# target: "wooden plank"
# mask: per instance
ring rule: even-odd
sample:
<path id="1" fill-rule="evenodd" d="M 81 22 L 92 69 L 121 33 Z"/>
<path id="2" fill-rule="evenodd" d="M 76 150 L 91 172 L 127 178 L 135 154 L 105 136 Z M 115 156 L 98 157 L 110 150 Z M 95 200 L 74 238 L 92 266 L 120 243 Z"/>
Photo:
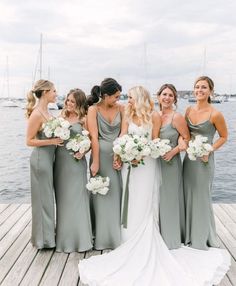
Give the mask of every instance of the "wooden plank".
<path id="1" fill-rule="evenodd" d="M 7 275 L 3 281 L 1 285 L 4 286 L 16 285 L 20 285 L 20 283 L 28 270 L 38 251 L 35 247 L 34 248 L 30 242 L 29 242 L 14 265 L 11 269 L 11 270 Z"/>
<path id="2" fill-rule="evenodd" d="M 229 231 L 222 223 L 219 219 L 218 216 L 219 215 L 218 212 L 216 218 L 217 232 L 219 237 L 225 247 L 231 255 L 232 256 L 231 261 L 231 265 L 230 269 L 227 274 L 228 277 L 232 285 L 236 285 L 236 263 L 235 259 L 236 255 L 236 247 L 234 247 L 232 246 L 232 242 L 233 240 L 235 244 L 235 241 L 232 235 Z"/>
<path id="3" fill-rule="evenodd" d="M 84 252 L 80 253 L 72 252 L 74 253 L 70 253 L 67 261 L 65 267 L 58 285 L 61 286 L 66 286 L 70 285 L 71 286 L 78 285 L 79 276 L 78 265 L 79 260 L 83 259 L 85 254 Z"/>
<path id="4" fill-rule="evenodd" d="M 0 213 L 2 213 L 9 205 L 10 204 L 0 204 Z"/>
<path id="5" fill-rule="evenodd" d="M 54 285 L 58 285 L 60 278 L 65 266 L 67 260 L 69 255 L 65 253 L 59 253 L 55 252 L 51 259 L 46 271 L 40 283 L 40 285 L 44 285 L 45 286 L 50 285 L 50 286 Z"/>
<path id="6" fill-rule="evenodd" d="M 0 227 L 0 239 L 2 239 L 6 234 L 13 226 L 26 211 L 30 208 L 29 204 L 22 204 L 15 210 L 14 214 L 10 215 Z"/>
<path id="7" fill-rule="evenodd" d="M 21 285 L 24 286 L 22 285 L 26 286 L 39 285 L 39 284 L 50 261 L 52 257 L 54 250 L 55 249 L 42 249 L 44 250 L 39 250 L 26 274 L 21 282 Z"/>
<path id="8" fill-rule="evenodd" d="M 234 222 L 236 223 L 236 209 L 233 208 L 233 205 L 229 204 L 220 204 L 220 205 L 231 218 L 233 221 Z"/>
<path id="9" fill-rule="evenodd" d="M 17 240 L 15 241 L 5 254 L 0 261 L 0 285 L 1 283 L 1 282 L 11 269 L 15 262 L 18 258 L 28 243 L 29 241 L 31 229 L 31 227 L 29 224 L 19 236 Z"/>
<path id="10" fill-rule="evenodd" d="M 232 284 L 231 283 L 228 277 L 226 276 L 225 276 L 218 286 L 235 286 Z"/>
<path id="11" fill-rule="evenodd" d="M 14 242 L 24 229 L 29 223 L 31 219 L 31 212 L 29 208 L 17 222 L 4 237 L 1 241 L 0 244 L 0 258 L 2 257 Z"/>
<path id="12" fill-rule="evenodd" d="M 1 211 L 0 218 L 0 225 L 4 223 L 7 218 L 14 213 L 14 211 L 21 205 L 19 204 L 13 204 L 9 205 L 2 213 Z"/>

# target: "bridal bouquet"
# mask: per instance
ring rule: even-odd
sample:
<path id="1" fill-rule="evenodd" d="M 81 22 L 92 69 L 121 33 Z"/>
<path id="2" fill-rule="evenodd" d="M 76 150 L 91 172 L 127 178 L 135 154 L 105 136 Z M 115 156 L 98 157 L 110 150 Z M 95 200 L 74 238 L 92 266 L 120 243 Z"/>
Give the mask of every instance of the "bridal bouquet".
<path id="1" fill-rule="evenodd" d="M 133 160 L 136 160 L 140 164 L 144 164 L 143 158 L 150 155 L 151 150 L 148 144 L 149 140 L 148 139 L 148 135 L 142 135 L 144 136 L 133 134 L 126 134 L 116 139 L 113 144 L 113 149 L 114 153 L 120 157 L 121 161 L 128 164 L 128 170 L 125 187 L 122 214 L 121 222 L 125 229 L 127 228 L 128 216 L 129 186 L 129 182 L 131 167 L 137 167 L 137 165 L 132 163 Z"/>
<path id="2" fill-rule="evenodd" d="M 44 134 L 47 138 L 58 137 L 62 139 L 62 140 L 66 140 L 69 139 L 70 135 L 70 131 L 69 126 L 70 128 L 70 124 L 68 121 L 61 117 L 57 117 L 59 118 L 53 118 L 49 119 L 45 124 L 44 122 L 42 126 Z"/>
<path id="3" fill-rule="evenodd" d="M 113 150 L 115 154 L 119 156 L 122 162 L 132 164 L 132 160 L 137 160 L 139 163 L 144 164 L 143 159 L 143 157 L 149 156 L 151 151 L 151 150 L 148 144 L 148 140 L 147 136 L 143 136 L 132 134 L 127 134 L 116 139 L 113 144 Z"/>
<path id="4" fill-rule="evenodd" d="M 149 145 L 151 152 L 150 151 L 150 156 L 153 158 L 157 158 L 161 156 L 163 156 L 172 149 L 170 145 L 169 146 L 170 140 L 168 139 L 164 139 L 156 138 L 156 139 L 149 141 L 148 145 Z"/>
<path id="5" fill-rule="evenodd" d="M 98 175 L 94 177 L 92 177 L 90 178 L 88 183 L 86 184 L 86 188 L 94 194 L 96 194 L 98 193 L 102 195 L 106 195 L 109 190 L 110 178 L 108 177 L 103 177 Z"/>
<path id="6" fill-rule="evenodd" d="M 66 145 L 66 149 L 74 151 L 73 152 L 73 154 L 79 152 L 82 154 L 89 150 L 91 145 L 91 142 L 88 135 L 89 135 L 89 132 L 87 130 L 83 130 L 81 135 L 79 133 L 69 139 Z"/>
<path id="7" fill-rule="evenodd" d="M 205 155 L 209 155 L 210 152 L 213 151 L 213 147 L 210 144 L 206 143 L 208 140 L 208 138 L 201 135 L 196 135 L 194 139 L 189 141 L 189 146 L 186 151 L 190 160 L 194 160 L 195 161 L 196 159 Z"/>

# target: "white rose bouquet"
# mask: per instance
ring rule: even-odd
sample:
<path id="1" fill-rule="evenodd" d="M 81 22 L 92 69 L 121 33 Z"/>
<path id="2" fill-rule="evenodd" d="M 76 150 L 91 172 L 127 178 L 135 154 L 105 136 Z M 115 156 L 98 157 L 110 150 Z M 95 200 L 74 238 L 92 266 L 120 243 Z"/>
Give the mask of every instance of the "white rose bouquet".
<path id="1" fill-rule="evenodd" d="M 113 149 L 114 153 L 120 157 L 121 161 L 128 164 L 128 170 L 125 187 L 124 193 L 124 197 L 121 222 L 125 229 L 127 228 L 128 216 L 128 211 L 129 191 L 129 182 L 131 167 L 137 167 L 137 164 L 131 164 L 135 160 L 139 164 L 144 164 L 143 158 L 150 155 L 151 150 L 148 144 L 149 140 L 148 141 L 148 135 L 126 134 L 116 139 L 113 144 Z"/>
<path id="2" fill-rule="evenodd" d="M 106 195 L 109 190 L 110 178 L 108 177 L 103 177 L 98 175 L 94 177 L 92 177 L 90 178 L 88 184 L 87 182 L 86 187 L 90 192 L 91 190 L 92 194 L 97 194 L 97 193 L 102 195 Z"/>
<path id="3" fill-rule="evenodd" d="M 189 141 L 189 146 L 186 151 L 190 160 L 194 160 L 195 161 L 196 159 L 201 157 L 205 155 L 209 155 L 210 152 L 213 151 L 213 147 L 208 143 L 206 143 L 208 140 L 208 138 L 201 135 L 196 135 L 194 139 Z"/>
<path id="4" fill-rule="evenodd" d="M 149 156 L 151 151 L 151 150 L 148 144 L 148 140 L 147 136 L 143 136 L 132 134 L 127 134 L 116 139 L 113 144 L 113 149 L 114 153 L 120 157 L 121 161 L 127 163 L 132 164 L 132 161 L 135 160 L 142 164 L 144 163 L 143 161 L 143 157 Z"/>
<path id="5" fill-rule="evenodd" d="M 91 142 L 88 135 L 89 135 L 89 132 L 87 130 L 83 130 L 81 135 L 79 133 L 69 139 L 66 145 L 66 149 L 71 150 L 73 151 L 73 155 L 78 152 L 79 152 L 82 154 L 89 150 L 91 145 Z"/>
<path id="6" fill-rule="evenodd" d="M 59 118 L 52 118 L 50 119 L 42 125 L 43 131 L 45 135 L 47 138 L 58 137 L 62 139 L 62 140 L 66 140 L 69 139 L 70 135 L 70 131 L 69 126 L 70 128 L 70 124 L 68 121 L 61 117 L 57 117 Z"/>
<path id="7" fill-rule="evenodd" d="M 161 156 L 163 156 L 172 149 L 170 145 L 169 146 L 170 140 L 168 139 L 164 139 L 156 138 L 156 139 L 149 141 L 148 145 L 149 145 L 151 152 L 150 151 L 150 156 L 153 158 L 157 158 Z"/>

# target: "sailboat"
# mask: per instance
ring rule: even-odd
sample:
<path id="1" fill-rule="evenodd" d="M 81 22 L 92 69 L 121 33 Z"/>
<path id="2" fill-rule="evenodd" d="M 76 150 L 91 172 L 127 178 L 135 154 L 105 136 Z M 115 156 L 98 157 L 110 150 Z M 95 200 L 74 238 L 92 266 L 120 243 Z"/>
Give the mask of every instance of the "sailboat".
<path id="1" fill-rule="evenodd" d="M 2 101 L 1 106 L 4 107 L 18 107 L 18 104 L 11 98 L 10 97 L 10 92 L 9 75 L 9 64 L 8 57 L 7 55 L 6 62 L 6 70 L 4 79 L 3 88 L 3 92 L 4 90 L 5 85 L 6 83 L 7 91 L 7 99 L 4 99 L 4 101 Z"/>
<path id="2" fill-rule="evenodd" d="M 39 78 L 42 79 L 42 74 L 43 58 L 42 54 L 43 44 L 43 34 L 40 34 L 40 44 L 39 53 L 35 69 L 33 78 L 33 82 L 35 82 L 36 78 L 37 70 L 38 60 L 39 62 L 39 70 L 38 68 L 39 74 Z M 50 109 L 57 110 L 59 109 L 57 104 L 55 103 L 49 103 L 48 108 Z M 48 76 L 50 72 L 50 71 L 49 69 L 48 72 Z"/>

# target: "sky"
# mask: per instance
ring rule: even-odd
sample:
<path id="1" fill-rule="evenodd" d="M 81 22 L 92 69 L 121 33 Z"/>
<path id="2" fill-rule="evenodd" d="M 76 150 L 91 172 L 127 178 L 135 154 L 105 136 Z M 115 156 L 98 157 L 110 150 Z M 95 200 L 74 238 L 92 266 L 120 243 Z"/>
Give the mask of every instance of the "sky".
<path id="1" fill-rule="evenodd" d="M 89 95 L 92 86 L 99 85 L 104 78 L 113 77 L 122 85 L 124 94 L 130 88 L 137 85 L 144 85 L 153 95 L 163 83 L 173 83 L 178 90 L 191 90 L 195 79 L 202 74 L 210 76 L 215 81 L 215 93 L 236 93 L 236 0 L 185 0 L 80 0 L 0 0 L 0 97 L 6 97 L 8 93 L 8 85 L 10 97 L 24 98 L 32 86 L 33 82 L 39 79 L 39 60 L 40 34 L 43 38 L 42 53 L 42 78 L 51 80 L 55 85 L 59 95 L 64 95 L 72 88 L 79 87 Z"/>

